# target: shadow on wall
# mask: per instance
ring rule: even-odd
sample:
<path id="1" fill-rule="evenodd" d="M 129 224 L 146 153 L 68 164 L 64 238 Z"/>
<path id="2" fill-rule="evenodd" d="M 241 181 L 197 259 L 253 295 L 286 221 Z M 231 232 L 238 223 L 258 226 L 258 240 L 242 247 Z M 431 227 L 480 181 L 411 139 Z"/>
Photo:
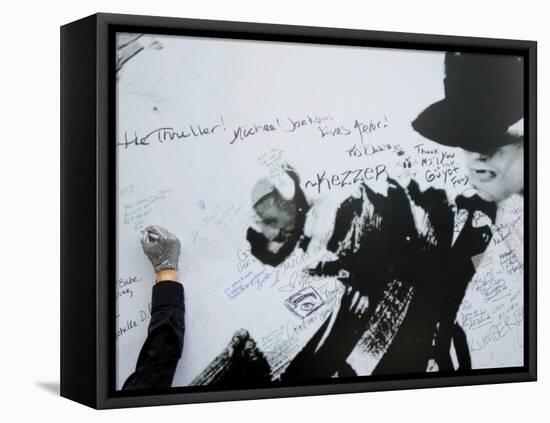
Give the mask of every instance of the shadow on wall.
<path id="1" fill-rule="evenodd" d="M 61 395 L 60 394 L 60 384 L 57 380 L 52 382 L 37 382 L 36 385 L 46 391 L 57 396 Z"/>

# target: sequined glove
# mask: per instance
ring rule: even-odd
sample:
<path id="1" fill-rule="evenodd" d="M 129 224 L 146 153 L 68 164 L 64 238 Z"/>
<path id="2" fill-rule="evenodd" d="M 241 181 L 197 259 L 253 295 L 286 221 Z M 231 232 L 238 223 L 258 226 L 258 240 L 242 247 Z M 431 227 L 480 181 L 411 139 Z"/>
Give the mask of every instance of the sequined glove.
<path id="1" fill-rule="evenodd" d="M 141 242 L 144 253 L 148 257 L 157 273 L 163 270 L 178 270 L 178 263 L 181 247 L 179 239 L 173 234 L 163 227 L 155 225 L 146 227 L 141 233 Z"/>

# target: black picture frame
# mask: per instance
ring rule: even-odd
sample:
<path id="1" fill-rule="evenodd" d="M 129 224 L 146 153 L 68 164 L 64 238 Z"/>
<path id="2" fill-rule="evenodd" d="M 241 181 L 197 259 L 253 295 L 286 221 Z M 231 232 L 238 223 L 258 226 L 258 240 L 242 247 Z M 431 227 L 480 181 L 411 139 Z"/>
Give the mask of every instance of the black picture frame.
<path id="1" fill-rule="evenodd" d="M 537 122 L 537 45 L 535 41 L 525 41 L 341 29 L 143 16 L 98 13 L 61 27 L 61 395 L 97 409 L 174 404 L 420 388 L 512 382 L 535 381 L 537 376 L 537 324 L 536 320 L 537 240 L 536 134 Z M 528 235 L 525 245 L 525 318 L 524 367 L 444 373 L 374 377 L 369 376 L 290 386 L 251 387 L 247 389 L 214 390 L 207 387 L 189 387 L 150 391 L 115 391 L 114 386 L 114 359 L 115 307 L 112 281 L 115 274 L 115 163 L 114 122 L 115 71 L 114 36 L 117 31 L 240 39 L 427 50 L 456 50 L 466 52 L 512 54 L 524 57 L 525 93 L 525 200 L 526 216 L 524 232 Z"/>

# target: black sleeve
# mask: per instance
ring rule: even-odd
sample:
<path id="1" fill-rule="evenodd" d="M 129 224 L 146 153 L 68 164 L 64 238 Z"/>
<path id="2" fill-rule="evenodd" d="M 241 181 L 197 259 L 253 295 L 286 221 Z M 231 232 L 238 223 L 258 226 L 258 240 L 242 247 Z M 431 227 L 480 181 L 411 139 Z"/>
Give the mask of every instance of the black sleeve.
<path id="1" fill-rule="evenodd" d="M 122 389 L 170 388 L 176 368 L 182 353 L 185 327 L 184 326 L 184 294 L 183 287 L 179 282 L 163 281 L 153 286 L 151 318 L 148 329 L 148 336 L 140 352 L 134 373 L 130 375 L 124 384 Z"/>

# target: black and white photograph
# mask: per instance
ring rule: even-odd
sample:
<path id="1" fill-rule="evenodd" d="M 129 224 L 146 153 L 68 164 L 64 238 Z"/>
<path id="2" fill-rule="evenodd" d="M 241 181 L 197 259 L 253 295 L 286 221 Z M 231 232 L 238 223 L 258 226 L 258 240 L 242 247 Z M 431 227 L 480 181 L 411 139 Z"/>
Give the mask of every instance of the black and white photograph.
<path id="1" fill-rule="evenodd" d="M 525 232 L 525 69 L 524 56 L 456 50 L 425 50 L 205 37 L 117 31 L 116 36 L 115 128 L 116 159 L 116 268 L 115 359 L 116 391 L 202 386 L 217 389 L 289 386 L 390 377 L 465 375 L 490 369 L 516 369 L 525 367 L 525 247 L 529 234 Z"/>

